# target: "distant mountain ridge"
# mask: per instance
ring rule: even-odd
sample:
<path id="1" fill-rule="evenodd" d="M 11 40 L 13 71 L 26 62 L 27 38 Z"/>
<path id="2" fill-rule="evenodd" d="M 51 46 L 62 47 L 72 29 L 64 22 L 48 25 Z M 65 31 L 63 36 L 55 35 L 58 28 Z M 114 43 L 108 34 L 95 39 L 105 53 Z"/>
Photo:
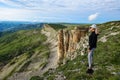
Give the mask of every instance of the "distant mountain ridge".
<path id="1" fill-rule="evenodd" d="M 43 23 L 29 22 L 24 22 L 10 21 L 1 21 L 0 24 L 0 32 L 9 31 L 13 31 L 24 30 L 29 29 L 38 28 L 42 27 Z"/>

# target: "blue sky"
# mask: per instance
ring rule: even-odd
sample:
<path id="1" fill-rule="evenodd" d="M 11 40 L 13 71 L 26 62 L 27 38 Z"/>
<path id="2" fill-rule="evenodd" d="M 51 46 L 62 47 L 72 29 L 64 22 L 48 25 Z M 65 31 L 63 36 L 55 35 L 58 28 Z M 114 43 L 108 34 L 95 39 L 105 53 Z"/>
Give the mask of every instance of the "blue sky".
<path id="1" fill-rule="evenodd" d="M 120 0 L 0 0 L 0 21 L 24 21 L 41 22 L 61 22 L 78 23 L 100 23 L 109 21 L 120 20 Z"/>

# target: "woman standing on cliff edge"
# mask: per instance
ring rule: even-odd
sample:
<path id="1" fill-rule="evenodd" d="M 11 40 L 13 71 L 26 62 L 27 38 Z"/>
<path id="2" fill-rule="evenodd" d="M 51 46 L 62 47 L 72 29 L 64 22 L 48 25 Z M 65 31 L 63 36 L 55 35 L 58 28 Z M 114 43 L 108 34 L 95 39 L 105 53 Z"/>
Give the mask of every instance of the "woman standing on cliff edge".
<path id="1" fill-rule="evenodd" d="M 97 27 L 94 23 L 91 27 L 90 25 L 89 32 L 90 32 L 89 39 L 89 43 L 88 56 L 88 67 L 89 65 L 87 72 L 88 73 L 92 74 L 93 72 L 92 67 L 92 63 L 93 53 L 95 49 L 97 46 L 97 38 L 98 34 Z"/>

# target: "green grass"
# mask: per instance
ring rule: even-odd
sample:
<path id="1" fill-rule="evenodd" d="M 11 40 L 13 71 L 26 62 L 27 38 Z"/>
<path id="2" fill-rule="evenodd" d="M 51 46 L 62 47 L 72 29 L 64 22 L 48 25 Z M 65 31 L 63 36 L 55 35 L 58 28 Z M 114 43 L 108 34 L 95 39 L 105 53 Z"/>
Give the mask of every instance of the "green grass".
<path id="1" fill-rule="evenodd" d="M 107 42 L 103 43 L 104 42 L 98 42 L 98 45 L 94 53 L 94 66 L 95 64 L 94 68 L 95 70 L 93 76 L 90 76 L 86 74 L 87 66 L 86 67 L 87 63 L 87 54 L 86 54 L 83 56 L 78 56 L 73 60 L 68 60 L 66 64 L 58 67 L 54 73 L 49 73 L 49 71 L 44 74 L 45 78 L 47 75 L 48 79 L 49 77 L 57 75 L 60 71 L 61 72 L 63 73 L 67 80 L 120 80 L 120 73 L 119 75 L 120 69 L 120 57 L 119 59 L 120 55 L 120 34 L 118 34 L 114 36 L 110 36 L 107 38 Z M 111 22 L 98 25 L 100 30 L 100 33 L 99 38 L 104 37 L 102 36 L 107 35 L 111 33 L 112 32 L 117 32 L 119 31 L 120 33 L 120 23 L 119 21 L 115 22 Z M 113 71 L 114 73 L 115 71 L 116 75 L 112 74 Z M 107 68 L 109 67 L 113 67 L 111 69 Z M 109 28 L 114 27 L 111 29 Z M 119 26 L 119 27 L 117 27 L 115 26 Z M 51 80 L 53 80 L 52 78 Z M 48 76 L 49 75 L 51 76 Z"/>
<path id="2" fill-rule="evenodd" d="M 6 76 L 6 74 L 4 74 L 5 70 L 3 73 L 4 75 L 3 79 L 6 79 L 13 74 L 15 73 L 13 72 L 22 72 L 31 70 L 35 70 L 43 66 L 43 67 L 48 63 L 46 62 L 49 56 L 49 49 L 47 45 L 48 44 L 43 44 L 47 39 L 47 37 L 45 35 L 41 34 L 41 29 L 33 29 L 31 30 L 21 30 L 17 32 L 8 34 L 1 37 L 0 38 L 0 46 L 3 46 L 1 47 L 0 48 L 0 65 L 4 64 L 5 65 L 1 66 L 0 67 L 2 67 L 7 64 L 8 65 L 9 65 L 8 69 L 6 70 L 9 71 Z M 43 60 L 45 61 L 43 61 L 39 64 L 35 66 L 32 67 L 34 68 L 28 68 L 31 63 L 40 60 L 38 59 Z M 22 64 L 20 60 L 24 59 L 25 55 L 26 56 L 25 60 L 22 61 Z M 13 68 L 11 67 L 14 66 Z"/>
<path id="3" fill-rule="evenodd" d="M 47 24 L 50 26 L 54 29 L 58 31 L 59 29 L 63 29 L 68 27 L 61 24 Z"/>
<path id="4" fill-rule="evenodd" d="M 47 24 L 57 31 L 61 29 L 72 30 L 76 28 L 74 27 L 86 28 L 84 27 L 88 28 L 91 24 L 61 24 L 63 23 L 59 24 L 55 23 L 57 24 Z"/>
<path id="5" fill-rule="evenodd" d="M 45 36 L 42 34 L 41 33 L 39 29 L 37 30 L 23 30 L 13 33 L 12 33 L 8 35 L 6 35 L 2 37 L 0 37 L 0 47 L 1 45 L 0 50 L 0 61 L 1 63 L 5 63 L 6 64 L 10 60 L 15 57 L 27 52 L 28 53 L 32 53 L 34 51 L 39 47 L 43 49 L 45 48 L 45 49 L 48 47 L 44 47 L 46 46 L 41 43 L 44 42 L 46 40 L 46 36 Z"/>
<path id="6" fill-rule="evenodd" d="M 43 78 L 38 76 L 33 76 L 33 78 L 32 76 L 30 80 L 43 80 Z"/>
<path id="7" fill-rule="evenodd" d="M 114 36 L 110 36 L 107 38 L 107 42 L 99 42 L 94 54 L 94 68 L 95 70 L 93 76 L 90 76 L 86 74 L 87 66 L 87 54 L 86 54 L 82 56 L 78 55 L 75 59 L 71 60 L 67 60 L 65 65 L 62 65 L 58 67 L 55 71 L 56 72 L 50 73 L 48 70 L 44 75 L 45 78 L 46 76 L 47 80 L 54 80 L 56 75 L 60 72 L 65 76 L 67 80 L 120 80 L 120 74 L 117 74 L 118 73 L 120 72 L 120 64 L 119 66 L 120 60 L 120 34 L 118 34 Z M 8 34 L 1 37 L 0 38 L 0 46 L 3 46 L 1 47 L 0 48 L 0 64 L 5 64 L 9 62 L 10 62 L 10 65 L 14 65 L 14 59 L 12 62 L 12 59 L 16 57 L 26 53 L 27 57 L 31 58 L 30 57 L 35 53 L 38 52 L 40 53 L 46 51 L 44 54 L 41 54 L 41 57 L 43 57 L 47 59 L 49 56 L 49 48 L 45 45 L 43 43 L 46 39 L 47 38 L 43 35 L 42 35 L 40 30 L 21 30 L 21 31 L 13 33 Z M 116 22 L 111 22 L 102 24 L 98 24 L 99 30 L 100 28 L 100 33 L 99 38 L 100 38 L 111 33 L 112 32 L 116 32 L 120 31 L 120 27 L 116 27 L 116 26 L 120 26 L 120 22 L 118 21 Z M 51 26 L 55 29 L 57 30 L 62 29 L 66 29 L 70 30 L 74 28 L 76 26 L 72 25 L 73 26 L 67 25 L 67 26 L 59 24 L 48 24 Z M 26 62 L 24 66 L 22 66 L 21 71 L 25 71 L 25 70 L 31 61 L 31 60 L 27 62 Z M 44 77 L 34 76 L 29 80 L 43 80 L 43 78 Z M 40 68 L 42 65 L 43 67 L 48 63 L 46 62 L 42 62 L 44 63 L 40 64 Z M 90 25 L 82 25 L 87 27 Z M 112 72 L 117 73 L 115 74 L 117 75 L 112 74 Z M 110 70 L 109 67 L 112 67 Z M 78 54 L 80 54 L 79 51 Z M 15 71 L 11 72 L 12 73 Z M 24 56 L 23 57 L 24 59 Z"/>

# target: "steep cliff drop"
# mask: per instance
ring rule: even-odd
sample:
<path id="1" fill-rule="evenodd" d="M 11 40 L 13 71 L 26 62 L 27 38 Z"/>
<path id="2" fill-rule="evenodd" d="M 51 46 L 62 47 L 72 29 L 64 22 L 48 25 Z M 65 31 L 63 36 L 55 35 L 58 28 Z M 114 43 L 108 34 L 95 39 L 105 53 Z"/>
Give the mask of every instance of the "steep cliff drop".
<path id="1" fill-rule="evenodd" d="M 78 54 L 79 52 L 79 54 L 84 55 L 88 46 L 88 34 L 87 36 L 88 29 L 87 28 L 83 28 L 75 27 L 75 29 L 71 30 L 64 30 L 66 29 L 62 30 L 59 30 L 58 33 L 58 54 L 59 62 L 58 60 L 59 66 L 61 64 L 65 64 L 65 60 L 66 58 L 71 60 L 75 58 Z M 78 50 L 78 53 L 77 52 Z"/>
<path id="2" fill-rule="evenodd" d="M 9 78 L 7 79 L 10 80 L 16 80 L 14 79 L 21 80 L 31 80 L 29 79 L 33 76 L 41 76 L 47 71 L 53 69 L 51 70 L 55 70 L 58 66 L 59 65 L 64 64 L 66 63 L 66 59 L 72 60 L 78 56 L 76 55 L 84 55 L 88 44 L 87 45 L 88 41 L 87 30 L 86 28 L 77 28 L 77 27 L 74 29 L 73 30 L 61 29 L 58 31 L 56 30 L 52 27 L 46 24 L 45 24 L 42 29 L 41 32 L 42 34 L 46 35 L 47 39 L 43 44 L 47 44 L 47 45 L 49 49 L 49 56 L 46 62 L 47 62 L 44 66 L 39 68 L 35 70 L 27 71 L 29 72 L 16 73 L 12 76 Z M 41 63 L 40 60 L 39 63 Z"/>

